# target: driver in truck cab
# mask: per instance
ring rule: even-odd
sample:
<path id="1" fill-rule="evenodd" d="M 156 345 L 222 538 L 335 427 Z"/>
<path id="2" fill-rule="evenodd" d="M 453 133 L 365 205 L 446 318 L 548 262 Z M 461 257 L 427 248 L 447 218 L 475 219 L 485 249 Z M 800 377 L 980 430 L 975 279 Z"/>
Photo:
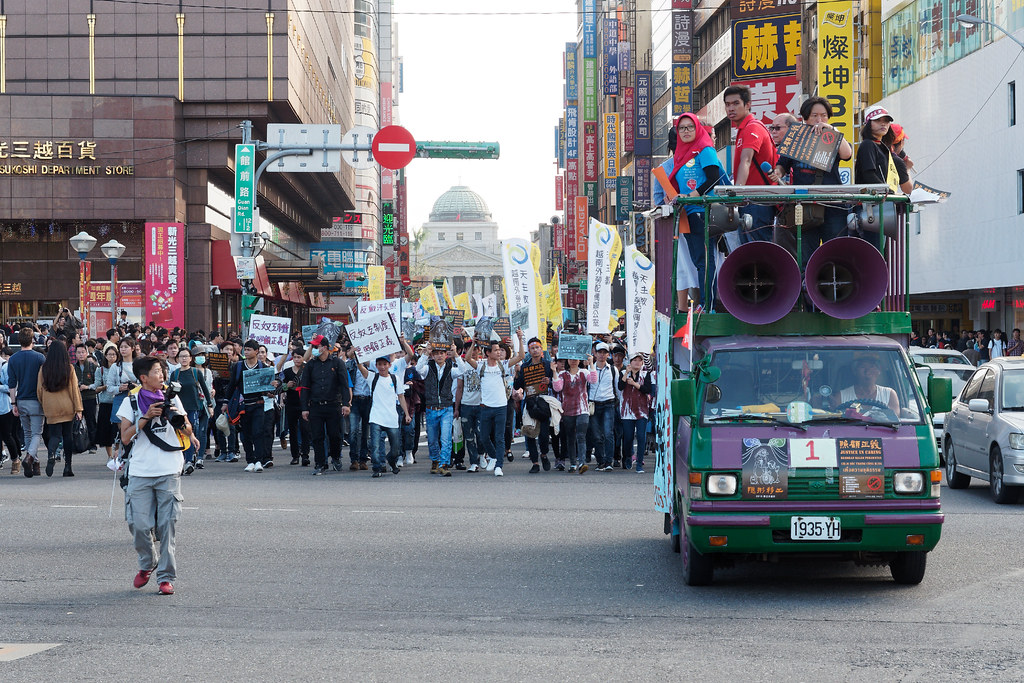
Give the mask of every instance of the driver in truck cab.
<path id="1" fill-rule="evenodd" d="M 854 384 L 841 390 L 840 397 L 840 404 L 856 401 L 874 401 L 888 407 L 895 415 L 900 416 L 899 400 L 896 393 L 892 388 L 878 384 L 878 380 L 881 374 L 881 363 L 875 355 L 866 354 L 856 357 L 852 365 L 854 377 Z"/>

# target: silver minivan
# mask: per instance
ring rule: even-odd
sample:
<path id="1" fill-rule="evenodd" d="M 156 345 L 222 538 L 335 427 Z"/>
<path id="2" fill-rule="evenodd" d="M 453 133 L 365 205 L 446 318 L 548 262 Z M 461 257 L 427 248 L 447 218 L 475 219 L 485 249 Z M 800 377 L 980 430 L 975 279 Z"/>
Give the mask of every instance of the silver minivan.
<path id="1" fill-rule="evenodd" d="M 947 483 L 952 489 L 967 488 L 972 477 L 988 481 L 993 499 L 998 503 L 1011 503 L 1017 501 L 1024 486 L 1024 357 L 1003 357 L 985 363 L 976 370 L 953 403 L 952 409 L 947 413 L 943 429 L 943 447 Z"/>

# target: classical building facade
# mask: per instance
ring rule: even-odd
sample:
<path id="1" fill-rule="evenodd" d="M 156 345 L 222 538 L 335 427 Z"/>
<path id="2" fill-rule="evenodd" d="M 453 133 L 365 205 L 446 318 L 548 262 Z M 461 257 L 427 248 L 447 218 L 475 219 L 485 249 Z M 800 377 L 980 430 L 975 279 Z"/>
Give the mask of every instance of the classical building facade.
<path id="1" fill-rule="evenodd" d="M 498 228 L 484 199 L 467 186 L 453 186 L 436 200 L 429 215 L 429 220 L 422 225 L 417 249 L 413 251 L 411 270 L 414 283 L 422 286 L 431 282 L 436 277 L 448 277 L 454 294 L 465 292 L 483 297 L 493 292 L 498 292 L 499 306 L 502 299 L 502 264 Z"/>

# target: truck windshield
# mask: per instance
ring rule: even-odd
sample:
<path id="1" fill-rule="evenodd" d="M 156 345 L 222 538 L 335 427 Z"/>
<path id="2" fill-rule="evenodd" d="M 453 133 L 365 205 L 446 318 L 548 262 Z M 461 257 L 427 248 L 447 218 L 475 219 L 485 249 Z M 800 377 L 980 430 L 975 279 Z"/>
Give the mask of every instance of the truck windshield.
<path id="1" fill-rule="evenodd" d="M 861 422 L 896 427 L 901 424 L 921 424 L 924 412 L 919 402 L 907 362 L 897 349 L 834 348 L 768 348 L 716 351 L 710 359 L 711 364 L 721 370 L 721 378 L 705 389 L 703 398 L 702 423 L 749 422 L 751 416 L 759 415 L 794 424 Z"/>

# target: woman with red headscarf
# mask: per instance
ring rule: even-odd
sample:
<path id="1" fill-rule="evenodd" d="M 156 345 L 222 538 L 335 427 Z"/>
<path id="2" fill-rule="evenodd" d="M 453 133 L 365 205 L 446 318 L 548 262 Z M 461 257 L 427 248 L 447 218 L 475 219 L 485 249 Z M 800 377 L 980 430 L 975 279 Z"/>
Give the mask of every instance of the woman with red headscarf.
<path id="1" fill-rule="evenodd" d="M 711 134 L 694 113 L 683 113 L 676 122 L 674 128 L 677 137 L 672 159 L 672 167 L 668 177 L 674 188 L 683 196 L 701 196 L 719 184 L 730 184 L 727 173 L 719 161 Z M 689 231 L 682 233 L 683 240 L 677 240 L 677 298 L 679 310 L 687 309 L 687 288 L 694 289 L 692 298 L 701 303 L 705 308 L 709 307 L 712 296 L 713 285 L 705 287 L 706 283 L 714 283 L 714 258 L 705 251 L 705 212 L 703 207 L 689 204 L 685 209 Z M 696 270 L 696 284 L 692 287 L 685 273 L 681 273 L 678 265 L 686 266 L 687 257 Z M 712 277 L 706 278 L 710 269 Z"/>

